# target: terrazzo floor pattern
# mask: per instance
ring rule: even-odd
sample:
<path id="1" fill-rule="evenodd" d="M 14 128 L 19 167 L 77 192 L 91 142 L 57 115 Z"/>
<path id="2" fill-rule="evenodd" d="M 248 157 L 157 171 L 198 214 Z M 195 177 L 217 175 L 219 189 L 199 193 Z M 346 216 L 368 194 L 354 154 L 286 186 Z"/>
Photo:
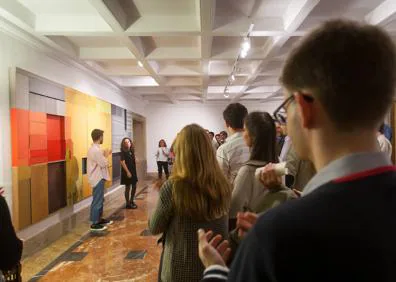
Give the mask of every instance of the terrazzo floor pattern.
<path id="1" fill-rule="evenodd" d="M 148 191 L 138 196 L 136 203 L 139 209 L 135 210 L 118 209 L 110 218 L 115 222 L 105 232 L 96 234 L 88 233 L 82 237 L 60 256 L 54 261 L 47 266 L 43 265 L 43 269 L 28 281 L 90 281 L 94 282 L 101 281 L 157 281 L 158 269 L 161 247 L 157 245 L 158 236 L 152 236 L 147 230 L 147 223 L 150 212 L 155 204 L 158 195 L 156 189 L 149 187 Z"/>

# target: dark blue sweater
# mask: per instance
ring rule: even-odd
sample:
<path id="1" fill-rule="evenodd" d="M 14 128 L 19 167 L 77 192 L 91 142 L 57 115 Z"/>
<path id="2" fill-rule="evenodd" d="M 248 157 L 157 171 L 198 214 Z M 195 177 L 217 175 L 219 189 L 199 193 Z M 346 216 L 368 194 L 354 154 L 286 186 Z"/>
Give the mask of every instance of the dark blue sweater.
<path id="1" fill-rule="evenodd" d="M 275 281 L 280 282 L 287 281 L 376 281 L 396 282 L 396 171 L 389 171 L 374 170 L 330 182 L 318 188 L 303 198 L 288 202 L 268 212 L 260 218 L 254 228 L 243 241 L 235 258 L 228 277 L 228 281 Z M 217 279 L 204 279 L 204 281 L 221 281 Z"/>

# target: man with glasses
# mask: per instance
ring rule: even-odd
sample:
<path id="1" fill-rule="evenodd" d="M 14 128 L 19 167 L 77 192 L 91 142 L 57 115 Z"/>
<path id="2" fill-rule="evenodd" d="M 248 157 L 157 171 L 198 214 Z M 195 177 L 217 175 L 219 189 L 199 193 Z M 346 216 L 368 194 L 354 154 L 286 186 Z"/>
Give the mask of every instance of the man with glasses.
<path id="1" fill-rule="evenodd" d="M 354 22 L 337 20 L 325 23 L 307 36 L 288 58 L 282 72 L 281 82 L 284 88 L 285 100 L 274 114 L 277 119 L 284 118 L 287 112 L 288 131 L 296 151 L 301 158 L 311 160 L 318 172 L 306 186 L 300 199 L 290 201 L 271 210 L 259 218 L 242 243 L 229 273 L 225 266 L 223 258 L 228 256 L 227 242 L 218 237 L 212 239 L 211 233 L 199 232 L 201 258 L 206 267 L 204 281 L 221 281 L 226 279 L 235 281 L 396 281 L 396 169 L 391 163 L 388 156 L 378 151 L 376 132 L 392 104 L 396 78 L 396 53 L 391 38 L 379 28 Z M 261 174 L 261 179 L 267 187 L 281 184 L 271 164 Z"/>

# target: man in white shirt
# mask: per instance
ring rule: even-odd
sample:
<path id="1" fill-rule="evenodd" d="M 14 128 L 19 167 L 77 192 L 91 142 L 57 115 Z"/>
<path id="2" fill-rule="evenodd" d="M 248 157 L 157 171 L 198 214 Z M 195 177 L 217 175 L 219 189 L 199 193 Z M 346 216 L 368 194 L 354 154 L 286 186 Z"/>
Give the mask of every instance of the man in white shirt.
<path id="1" fill-rule="evenodd" d="M 384 132 L 384 124 L 382 124 L 377 134 L 377 138 L 379 145 L 381 153 L 382 152 L 386 153 L 389 157 L 390 160 L 392 156 L 392 146 L 389 140 L 385 137 Z"/>
<path id="2" fill-rule="evenodd" d="M 225 121 L 225 124 L 230 135 L 226 140 L 226 142 L 217 149 L 217 159 L 222 170 L 232 185 L 241 165 L 248 161 L 250 154 L 248 146 L 245 143 L 243 137 L 244 120 L 248 112 L 245 106 L 239 103 L 234 103 L 227 106 L 223 113 L 223 117 Z"/>
<path id="3" fill-rule="evenodd" d="M 103 213 L 104 191 L 105 181 L 110 179 L 108 168 L 109 167 L 108 158 L 112 153 L 110 149 L 101 150 L 100 145 L 103 144 L 103 137 L 104 131 L 98 129 L 94 129 L 91 134 L 93 142 L 92 146 L 89 149 L 87 155 L 87 169 L 88 179 L 90 184 L 93 189 L 93 193 L 90 215 L 90 219 L 92 222 L 91 231 L 103 231 L 107 229 L 106 225 L 108 225 L 113 222 L 102 218 Z"/>

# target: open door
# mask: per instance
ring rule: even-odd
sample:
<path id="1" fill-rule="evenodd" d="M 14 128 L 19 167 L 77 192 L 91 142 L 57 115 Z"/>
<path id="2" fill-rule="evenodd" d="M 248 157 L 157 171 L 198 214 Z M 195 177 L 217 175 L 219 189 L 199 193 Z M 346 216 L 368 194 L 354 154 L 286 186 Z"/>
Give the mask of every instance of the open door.
<path id="1" fill-rule="evenodd" d="M 135 147 L 135 151 L 137 170 L 138 178 L 141 180 L 145 179 L 147 175 L 147 169 L 146 146 L 146 122 L 144 117 L 133 114 L 133 140 Z"/>

